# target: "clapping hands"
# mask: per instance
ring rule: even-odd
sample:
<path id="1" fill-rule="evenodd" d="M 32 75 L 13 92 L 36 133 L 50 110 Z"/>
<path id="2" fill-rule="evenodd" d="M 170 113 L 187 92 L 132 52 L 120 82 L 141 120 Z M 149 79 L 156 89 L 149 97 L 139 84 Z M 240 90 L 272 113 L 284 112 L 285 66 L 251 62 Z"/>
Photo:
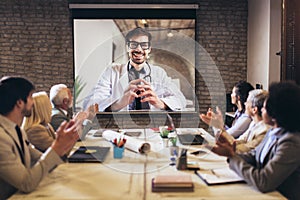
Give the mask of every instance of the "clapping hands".
<path id="1" fill-rule="evenodd" d="M 57 130 L 56 133 L 56 138 L 52 144 L 52 149 L 60 156 L 62 156 L 69 152 L 72 148 L 78 139 L 79 139 L 79 135 L 77 131 L 77 126 L 74 120 L 72 120 L 69 122 L 64 121 Z"/>
<path id="2" fill-rule="evenodd" d="M 219 107 L 216 107 L 216 112 L 215 114 L 211 108 L 209 108 L 206 114 L 201 114 L 199 115 L 202 121 L 206 123 L 207 125 L 212 126 L 216 128 L 222 129 L 224 127 L 224 123 L 223 116 Z"/>
<path id="3" fill-rule="evenodd" d="M 216 143 L 214 146 L 210 147 L 212 152 L 213 152 L 219 155 L 223 156 L 230 157 L 234 155 L 236 150 L 236 142 L 233 137 L 226 132 L 225 131 L 221 131 L 220 133 L 216 135 Z"/>

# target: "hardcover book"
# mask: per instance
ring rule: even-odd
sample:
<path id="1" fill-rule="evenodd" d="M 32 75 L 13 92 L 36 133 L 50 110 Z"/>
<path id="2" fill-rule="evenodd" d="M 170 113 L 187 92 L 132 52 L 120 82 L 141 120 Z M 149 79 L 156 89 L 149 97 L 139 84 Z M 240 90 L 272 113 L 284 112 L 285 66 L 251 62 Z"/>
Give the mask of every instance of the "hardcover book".
<path id="1" fill-rule="evenodd" d="M 152 179 L 152 191 L 155 192 L 189 192 L 194 191 L 194 185 L 190 175 L 158 175 Z"/>

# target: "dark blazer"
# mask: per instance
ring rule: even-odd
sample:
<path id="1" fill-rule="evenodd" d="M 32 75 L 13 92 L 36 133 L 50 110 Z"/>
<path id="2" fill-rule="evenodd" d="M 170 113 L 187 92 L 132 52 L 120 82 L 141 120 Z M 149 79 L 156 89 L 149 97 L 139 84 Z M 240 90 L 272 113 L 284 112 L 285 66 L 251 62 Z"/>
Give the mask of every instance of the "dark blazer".
<path id="1" fill-rule="evenodd" d="M 52 108 L 51 121 L 50 123 L 55 131 L 57 130 L 60 125 L 63 121 L 67 121 L 68 122 L 71 118 L 68 117 L 61 109 L 57 108 Z"/>
<path id="2" fill-rule="evenodd" d="M 267 140 L 267 135 L 260 145 L 253 151 L 246 154 L 235 155 L 229 159 L 230 168 L 236 172 L 239 176 L 243 177 L 246 182 L 252 185 L 262 192 L 267 192 L 277 190 L 283 194 L 286 197 L 290 199 L 300 199 L 300 191 L 299 187 L 300 183 L 300 158 L 299 154 L 300 150 L 300 133 L 297 132 L 293 133 L 287 132 L 282 129 L 275 134 L 276 140 L 269 146 L 269 150 L 262 163 L 260 163 L 260 154 Z"/>
<path id="3" fill-rule="evenodd" d="M 15 129 L 16 124 L 15 124 L 7 118 L 1 115 L 0 116 L 0 199 L 6 199 L 19 190 L 23 192 L 30 192 L 34 190 L 42 179 L 45 176 L 58 165 L 64 163 L 59 156 L 50 147 L 42 156 L 41 152 L 34 148 L 30 144 L 27 139 L 26 134 L 22 131 L 23 140 L 24 148 L 24 153 L 20 150 L 21 148 L 18 136 Z M 22 159 L 24 162 L 23 164 Z"/>

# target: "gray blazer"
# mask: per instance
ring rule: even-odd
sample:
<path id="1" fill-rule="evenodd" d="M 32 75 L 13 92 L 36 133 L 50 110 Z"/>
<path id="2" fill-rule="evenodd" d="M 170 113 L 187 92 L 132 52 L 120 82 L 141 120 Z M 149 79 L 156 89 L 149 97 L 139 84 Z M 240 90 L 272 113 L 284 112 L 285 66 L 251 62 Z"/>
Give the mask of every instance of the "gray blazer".
<path id="1" fill-rule="evenodd" d="M 28 141 L 26 135 L 23 130 L 22 132 L 24 147 L 24 155 L 21 155 L 19 150 L 21 149 L 19 139 L 15 129 L 16 124 L 15 124 L 7 118 L 1 115 L 0 116 L 0 199 L 7 199 L 17 191 L 19 190 L 26 193 L 33 191 L 41 181 L 44 176 L 45 176 L 59 164 L 63 163 L 62 159 L 50 148 L 43 154 L 39 151 L 33 148 Z M 24 161 L 24 165 L 22 162 L 22 157 Z"/>
<path id="2" fill-rule="evenodd" d="M 50 123 L 55 131 L 57 130 L 60 125 L 63 121 L 67 121 L 67 122 L 71 119 L 60 109 L 56 108 L 52 108 L 51 121 Z"/>
<path id="3" fill-rule="evenodd" d="M 262 192 L 267 192 L 277 190 L 290 199 L 300 199 L 300 191 L 299 187 L 300 183 L 300 158 L 299 154 L 300 146 L 300 133 L 293 133 L 287 132 L 281 129 L 280 131 L 276 133 L 276 140 L 269 146 L 269 150 L 262 163 L 260 163 L 260 154 L 267 140 L 267 135 L 260 145 L 253 151 L 245 154 L 236 155 L 229 159 L 230 168 L 236 172 L 239 176 L 243 177 L 248 184 L 252 185 Z"/>

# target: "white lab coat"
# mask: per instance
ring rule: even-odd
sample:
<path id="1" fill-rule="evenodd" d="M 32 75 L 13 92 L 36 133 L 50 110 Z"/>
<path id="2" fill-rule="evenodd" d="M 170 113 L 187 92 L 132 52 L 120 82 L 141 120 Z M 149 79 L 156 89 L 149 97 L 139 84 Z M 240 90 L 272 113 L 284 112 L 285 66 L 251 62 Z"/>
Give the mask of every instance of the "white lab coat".
<path id="1" fill-rule="evenodd" d="M 127 87 L 129 82 L 128 75 L 127 64 L 115 64 L 106 68 L 98 81 L 97 85 L 93 89 L 89 95 L 85 99 L 83 105 L 85 110 L 89 106 L 98 103 L 99 111 L 103 111 L 123 96 L 124 91 Z M 167 76 L 165 70 L 160 67 L 151 65 L 151 85 L 153 89 L 159 98 L 173 111 L 185 109 L 186 105 L 186 100 L 184 96 L 178 87 L 173 83 L 171 78 Z M 151 105 L 150 106 L 150 110 L 159 110 Z M 120 111 L 125 111 L 129 109 L 128 105 Z M 149 74 L 150 68 L 145 68 L 147 74 Z"/>

